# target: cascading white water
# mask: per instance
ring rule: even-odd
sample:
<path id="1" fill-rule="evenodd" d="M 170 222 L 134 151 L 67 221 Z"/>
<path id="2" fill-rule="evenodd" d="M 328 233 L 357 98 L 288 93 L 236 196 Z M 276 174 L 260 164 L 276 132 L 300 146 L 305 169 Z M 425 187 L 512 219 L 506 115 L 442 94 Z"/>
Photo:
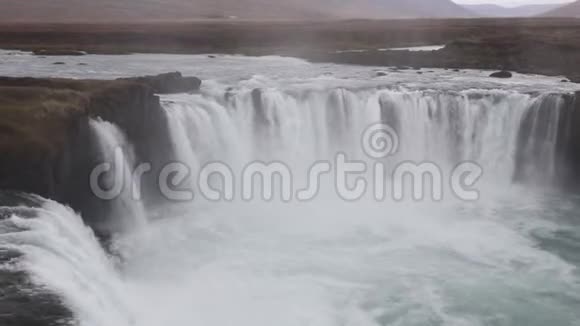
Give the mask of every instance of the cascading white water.
<path id="1" fill-rule="evenodd" d="M 557 163 L 556 159 L 557 153 L 558 140 L 559 135 L 567 133 L 560 130 L 560 121 L 564 103 L 562 96 L 554 95 L 547 95 L 543 101 L 539 101 L 535 103 L 528 109 L 524 122 L 521 127 L 522 131 L 522 139 L 520 139 L 519 148 L 521 159 L 520 173 L 524 178 L 533 175 L 537 175 L 536 181 L 544 183 L 550 183 L 557 174 Z M 543 173 L 539 175 L 538 170 L 543 171 Z"/>
<path id="2" fill-rule="evenodd" d="M 209 93 L 172 98 L 166 105 L 176 150 L 180 159 L 193 167 L 194 172 L 205 163 L 218 160 L 238 168 L 254 160 L 281 161 L 294 168 L 303 165 L 308 166 L 318 160 L 330 160 L 339 151 L 348 153 L 351 159 L 368 159 L 361 150 L 361 137 L 365 129 L 375 123 L 382 122 L 394 128 L 401 143 L 394 161 L 433 162 L 445 169 L 451 169 L 460 162 L 471 161 L 481 165 L 489 181 L 510 184 L 519 166 L 516 159 L 518 151 L 533 152 L 541 151 L 543 155 L 536 155 L 534 162 L 525 162 L 528 176 L 553 175 L 559 110 L 559 95 L 535 95 L 499 90 L 470 90 L 458 92 L 394 90 L 389 89 L 308 91 L 301 92 L 266 89 L 259 91 L 242 89 L 225 95 Z M 530 132 L 537 140 L 524 148 L 518 148 L 519 135 L 523 120 L 529 114 L 535 122 Z M 543 106 L 550 106 L 549 119 L 538 121 Z M 536 129 L 547 129 L 549 134 L 535 137 Z"/>
<path id="3" fill-rule="evenodd" d="M 113 264 L 114 260 L 106 254 L 90 228 L 84 225 L 82 219 L 70 209 L 52 201 L 31 197 L 32 199 L 41 203 L 41 208 L 16 208 L 0 207 L 0 212 L 7 212 L 8 216 L 0 222 L 0 248 L 17 252 L 24 255 L 20 258 L 1 265 L 0 270 L 21 270 L 26 272 L 33 282 L 45 290 L 51 291 L 60 295 L 63 302 L 72 311 L 75 318 L 81 321 L 81 325 L 94 326 L 121 325 L 131 325 L 131 316 L 124 301 L 123 283 Z M 58 324 L 59 320 L 46 322 Z M 35 316 L 41 320 L 43 316 Z"/>
<path id="4" fill-rule="evenodd" d="M 165 218 L 116 238 L 115 249 L 123 260 L 117 264 L 101 250 L 94 235 L 80 223 L 80 218 L 56 203 L 46 202 L 35 218 L 26 221 L 17 214 L 2 222 L 15 224 L 28 231 L 2 234 L 2 244 L 24 254 L 21 264 L 35 282 L 57 293 L 82 326 L 236 325 L 327 326 L 430 325 L 569 325 L 579 319 L 580 291 L 575 263 L 548 245 L 557 239 L 553 234 L 577 229 L 559 220 L 577 207 L 564 199 L 554 204 L 551 198 L 512 185 L 520 143 L 520 128 L 528 117 L 540 114 L 540 107 L 554 98 L 497 90 L 475 90 L 452 92 L 394 89 L 338 89 L 305 91 L 265 89 L 259 92 L 244 88 L 223 93 L 211 91 L 193 95 L 176 95 L 164 100 L 176 157 L 196 170 L 209 161 L 222 161 L 237 169 L 254 160 L 280 160 L 298 171 L 318 160 L 331 159 L 338 150 L 348 154 L 351 159 L 371 160 L 361 152 L 361 133 L 368 125 L 382 120 L 395 128 L 402 143 L 394 160 L 433 161 L 446 168 L 466 159 L 480 163 L 493 183 L 501 185 L 476 203 L 450 201 L 417 203 L 375 202 L 368 198 L 352 203 L 321 195 L 310 202 L 242 201 L 178 205 L 157 208 Z M 559 119 L 554 115 L 536 135 L 529 153 L 542 149 L 544 163 L 528 164 L 529 175 L 541 174 L 554 158 L 548 154 Z M 92 121 L 106 154 L 126 141 L 112 124 Z M 546 219 L 545 205 L 563 207 Z M 544 129 L 550 130 L 545 142 L 539 142 Z M 135 163 L 128 161 L 124 164 L 128 169 Z"/>
<path id="5" fill-rule="evenodd" d="M 115 125 L 109 122 L 91 119 L 89 124 L 99 145 L 101 160 L 102 164 L 107 164 L 108 169 L 101 176 L 103 180 L 97 180 L 103 191 L 109 191 L 119 185 L 118 194 L 114 192 L 111 198 L 101 198 L 108 200 L 112 205 L 113 220 L 122 221 L 125 227 L 131 228 L 141 226 L 146 223 L 146 216 L 144 207 L 140 199 L 136 197 L 133 191 L 133 182 L 135 182 L 132 176 L 136 161 L 134 152 L 132 146 L 127 140 L 122 131 Z"/>

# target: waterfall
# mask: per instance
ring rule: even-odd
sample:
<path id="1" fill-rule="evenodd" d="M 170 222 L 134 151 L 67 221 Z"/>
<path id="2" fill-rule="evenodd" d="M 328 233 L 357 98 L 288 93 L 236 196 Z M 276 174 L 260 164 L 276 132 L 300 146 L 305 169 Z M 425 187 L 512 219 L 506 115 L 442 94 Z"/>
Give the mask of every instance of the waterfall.
<path id="1" fill-rule="evenodd" d="M 175 156 L 197 173 L 207 162 L 222 161 L 236 170 L 255 160 L 283 162 L 300 173 L 313 162 L 332 159 L 340 152 L 354 160 L 375 161 L 361 150 L 361 136 L 368 127 L 378 122 L 389 124 L 400 140 L 399 150 L 384 162 L 430 161 L 449 169 L 462 160 L 480 163 L 502 200 L 424 202 L 411 204 L 367 200 L 352 202 L 324 197 L 302 203 L 218 201 L 214 206 L 158 205 L 163 217 L 137 229 L 133 226 L 145 223 L 144 205 L 132 197 L 132 182 L 125 180 L 122 193 L 111 201 L 112 213 L 124 221 L 128 215 L 134 224 L 113 240 L 114 257 L 103 250 L 92 230 L 83 224 L 81 216 L 55 202 L 25 195 L 11 207 L 1 195 L 0 222 L 0 275 L 18 276 L 24 285 L 15 291 L 34 305 L 30 308 L 53 312 L 44 322 L 84 326 L 253 325 L 375 326 L 380 325 L 479 325 L 488 322 L 528 325 L 566 325 L 580 316 L 574 233 L 564 236 L 563 254 L 548 247 L 560 239 L 557 232 L 575 230 L 556 218 L 574 216 L 577 206 L 564 198 L 556 210 L 551 200 L 510 187 L 514 181 L 541 182 L 558 175 L 557 148 L 562 136 L 563 97 L 551 94 L 529 94 L 498 90 L 442 91 L 393 89 L 336 89 L 324 90 L 242 89 L 219 92 L 167 96 L 163 100 Z M 117 125 L 94 119 L 89 123 L 98 143 L 100 162 L 117 162 L 116 174 L 104 174 L 99 181 L 108 190 L 122 173 L 124 179 L 139 161 Z M 545 218 L 547 208 L 555 215 Z M 12 323 L 14 316 L 1 316 Z M 14 297 L 7 296 L 6 303 L 14 302 Z"/>
<path id="2" fill-rule="evenodd" d="M 94 134 L 100 150 L 99 157 L 99 162 L 104 169 L 102 174 L 96 176 L 92 186 L 98 185 L 101 191 L 112 191 L 103 200 L 112 206 L 110 212 L 112 220 L 121 222 L 122 226 L 130 228 L 142 225 L 146 223 L 146 216 L 143 204 L 134 191 L 138 187 L 133 183 L 137 181 L 133 177 L 133 170 L 136 165 L 136 158 L 132 147 L 121 130 L 115 125 L 109 122 L 98 120 L 90 120 L 89 125 Z M 94 196 L 100 195 L 93 188 Z"/>
<path id="3" fill-rule="evenodd" d="M 433 162 L 444 168 L 451 168 L 460 162 L 471 161 L 481 165 L 487 179 L 501 184 L 519 181 L 555 180 L 556 170 L 555 153 L 563 95 L 545 94 L 531 94 L 499 90 L 434 91 L 429 90 L 375 89 L 285 90 L 281 89 L 229 89 L 225 96 L 212 90 L 201 94 L 173 97 L 165 103 L 165 110 L 171 123 L 172 139 L 179 158 L 197 169 L 206 162 L 219 160 L 237 168 L 254 160 L 281 161 L 293 167 L 331 158 L 338 152 L 348 153 L 352 159 L 366 159 L 361 150 L 361 135 L 369 125 L 380 122 L 388 124 L 396 131 L 401 143 L 394 161 Z"/>
<path id="4" fill-rule="evenodd" d="M 131 325 L 131 318 L 124 300 L 123 285 L 111 258 L 104 251 L 90 228 L 84 225 L 82 219 L 70 209 L 58 203 L 29 195 L 20 195 L 19 204 L 12 207 L 6 206 L 0 207 L 0 253 L 11 252 L 15 258 L 3 260 L 0 265 L 0 275 L 25 272 L 25 276 L 19 277 L 21 283 L 15 294 L 30 298 L 21 302 L 29 302 L 21 306 L 15 305 L 18 309 L 31 309 L 21 313 L 17 310 L 10 312 L 12 320 L 21 321 L 25 324 L 38 325 L 60 325 L 69 324 L 67 313 L 62 312 L 50 320 L 54 311 L 59 311 L 62 304 L 72 311 L 72 317 L 78 322 L 84 326 Z M 13 296 L 7 295 L 0 298 L 0 303 L 9 307 L 15 304 Z M 40 298 L 47 293 L 58 293 L 59 297 L 43 304 Z M 24 279 L 28 278 L 35 286 L 28 290 L 24 287 L 27 283 Z M 40 311 L 38 316 L 34 311 Z"/>
<path id="5" fill-rule="evenodd" d="M 527 180 L 535 176 L 535 181 L 543 183 L 550 183 L 560 174 L 558 170 L 559 161 L 557 162 L 558 155 L 557 151 L 559 146 L 566 145 L 567 138 L 561 139 L 563 134 L 562 119 L 566 114 L 566 101 L 561 95 L 549 94 L 543 97 L 543 101 L 538 101 L 529 107 L 523 118 L 519 129 L 518 152 L 519 169 L 516 175 L 516 179 L 520 179 Z M 540 175 L 538 171 L 544 171 Z"/>

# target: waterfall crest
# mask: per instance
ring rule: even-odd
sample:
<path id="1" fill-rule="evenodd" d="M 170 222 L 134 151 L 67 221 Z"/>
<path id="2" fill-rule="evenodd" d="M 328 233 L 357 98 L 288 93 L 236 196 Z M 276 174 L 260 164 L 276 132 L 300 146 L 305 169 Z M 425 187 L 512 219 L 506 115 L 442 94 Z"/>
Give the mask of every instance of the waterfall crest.
<path id="1" fill-rule="evenodd" d="M 195 169 L 210 161 L 219 160 L 235 166 L 246 164 L 253 160 L 282 161 L 293 167 L 331 158 L 339 151 L 348 153 L 352 159 L 365 159 L 361 149 L 361 136 L 366 128 L 374 123 L 386 123 L 396 131 L 401 143 L 399 151 L 394 159 L 398 161 L 433 162 L 444 168 L 451 167 L 463 161 L 472 161 L 482 166 L 487 177 L 501 183 L 516 181 L 533 182 L 538 180 L 556 182 L 557 168 L 556 156 L 561 112 L 564 108 L 564 95 L 552 94 L 530 94 L 498 90 L 471 90 L 452 92 L 423 90 L 419 91 L 383 89 L 354 90 L 340 89 L 305 91 L 270 89 L 245 89 L 229 90 L 225 95 L 210 91 L 201 94 L 172 97 L 163 104 L 171 124 L 171 135 L 178 157 Z"/>

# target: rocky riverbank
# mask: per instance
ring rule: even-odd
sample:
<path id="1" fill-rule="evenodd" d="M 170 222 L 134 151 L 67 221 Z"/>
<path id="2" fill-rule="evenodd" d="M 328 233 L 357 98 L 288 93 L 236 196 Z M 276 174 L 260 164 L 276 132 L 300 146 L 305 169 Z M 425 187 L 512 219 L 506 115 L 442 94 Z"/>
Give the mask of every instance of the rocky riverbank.
<path id="1" fill-rule="evenodd" d="M 446 44 L 443 49 L 432 51 L 389 50 L 372 50 L 353 52 L 337 52 L 311 58 L 317 61 L 327 61 L 350 64 L 389 66 L 398 66 L 458 69 L 473 69 L 502 70 L 547 75 L 563 75 L 573 82 L 580 82 L 580 43 L 565 44 L 538 39 L 534 39 L 532 36 L 513 38 L 504 36 L 475 39 L 455 40 Z"/>
<path id="2" fill-rule="evenodd" d="M 86 219 L 97 222 L 100 216 L 106 216 L 106 206 L 90 194 L 88 177 L 92 168 L 100 163 L 95 155 L 95 143 L 88 126 L 89 118 L 96 118 L 115 123 L 125 132 L 127 137 L 135 146 L 136 154 L 144 160 L 160 164 L 160 159 L 169 157 L 167 152 L 172 146 L 167 141 L 167 123 L 157 94 L 198 91 L 202 81 L 194 77 L 183 77 L 179 72 L 162 75 L 105 81 L 101 80 L 46 79 L 0 77 L 0 189 L 33 193 L 71 205 L 76 211 L 81 211 Z"/>

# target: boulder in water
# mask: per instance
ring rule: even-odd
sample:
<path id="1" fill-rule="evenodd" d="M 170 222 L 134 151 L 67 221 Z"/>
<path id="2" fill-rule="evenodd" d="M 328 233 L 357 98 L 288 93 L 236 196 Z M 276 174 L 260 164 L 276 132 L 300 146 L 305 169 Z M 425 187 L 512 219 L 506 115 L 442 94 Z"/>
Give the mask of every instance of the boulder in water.
<path id="1" fill-rule="evenodd" d="M 65 65 L 65 62 L 54 62 L 53 65 Z"/>
<path id="2" fill-rule="evenodd" d="M 507 79 L 505 78 L 510 78 L 514 75 L 512 73 L 508 71 L 503 70 L 501 71 L 495 72 L 491 74 L 490 73 L 490 77 L 496 78 L 500 78 Z"/>
<path id="3" fill-rule="evenodd" d="M 383 72 L 377 72 L 376 75 L 378 77 L 387 76 L 387 73 Z"/>

